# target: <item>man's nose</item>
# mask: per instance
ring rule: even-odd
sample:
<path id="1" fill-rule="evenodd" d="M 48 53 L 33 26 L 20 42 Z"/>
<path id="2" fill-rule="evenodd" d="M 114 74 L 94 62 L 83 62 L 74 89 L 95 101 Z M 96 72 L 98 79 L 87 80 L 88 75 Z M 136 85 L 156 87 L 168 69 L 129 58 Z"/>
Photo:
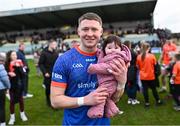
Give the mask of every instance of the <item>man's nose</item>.
<path id="1" fill-rule="evenodd" d="M 92 30 L 88 30 L 87 34 L 88 36 L 92 36 L 93 35 L 93 31 Z"/>

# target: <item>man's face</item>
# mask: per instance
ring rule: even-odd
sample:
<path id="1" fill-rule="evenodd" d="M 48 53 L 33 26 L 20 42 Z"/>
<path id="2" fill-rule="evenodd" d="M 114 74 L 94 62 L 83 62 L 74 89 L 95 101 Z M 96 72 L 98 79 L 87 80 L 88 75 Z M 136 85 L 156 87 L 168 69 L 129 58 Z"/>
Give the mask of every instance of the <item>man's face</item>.
<path id="1" fill-rule="evenodd" d="M 25 45 L 23 44 L 19 46 L 19 49 L 23 51 L 25 50 Z"/>
<path id="2" fill-rule="evenodd" d="M 49 45 L 52 50 L 55 50 L 57 47 L 57 42 L 55 40 L 53 43 L 52 41 Z"/>
<path id="3" fill-rule="evenodd" d="M 78 30 L 78 34 L 80 37 L 82 46 L 86 48 L 91 48 L 96 47 L 97 44 L 100 40 L 101 35 L 102 35 L 103 30 L 101 25 L 98 21 L 94 20 L 88 20 L 86 19 L 82 21 L 81 22 L 79 25 Z"/>

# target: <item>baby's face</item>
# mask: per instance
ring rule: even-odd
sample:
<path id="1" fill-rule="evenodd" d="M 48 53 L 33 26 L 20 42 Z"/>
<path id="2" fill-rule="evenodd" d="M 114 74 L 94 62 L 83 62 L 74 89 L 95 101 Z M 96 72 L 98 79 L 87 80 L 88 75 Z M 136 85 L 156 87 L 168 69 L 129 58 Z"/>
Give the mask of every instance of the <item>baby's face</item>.
<path id="1" fill-rule="evenodd" d="M 114 42 L 107 44 L 107 45 L 105 49 L 106 55 L 109 54 L 113 53 L 117 53 L 121 52 L 121 47 L 119 45 L 115 45 L 115 43 Z"/>

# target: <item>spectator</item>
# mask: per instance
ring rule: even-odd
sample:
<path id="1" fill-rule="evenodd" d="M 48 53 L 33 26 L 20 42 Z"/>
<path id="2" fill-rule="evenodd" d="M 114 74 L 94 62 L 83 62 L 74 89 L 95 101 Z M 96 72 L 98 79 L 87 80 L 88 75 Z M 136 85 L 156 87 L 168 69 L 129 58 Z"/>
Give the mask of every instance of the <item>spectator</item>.
<path id="1" fill-rule="evenodd" d="M 73 40 L 71 43 L 71 48 L 78 46 L 79 46 L 79 42 L 77 40 Z"/>
<path id="2" fill-rule="evenodd" d="M 40 56 L 39 63 L 38 63 L 41 70 L 43 74 L 44 79 L 43 84 L 45 85 L 45 89 L 46 101 L 48 106 L 51 106 L 50 99 L 50 90 L 51 76 L 53 67 L 56 60 L 58 56 L 58 54 L 56 50 L 57 44 L 57 42 L 55 40 L 51 39 L 48 44 L 48 48 L 47 46 L 42 52 Z"/>
<path id="3" fill-rule="evenodd" d="M 124 44 L 129 48 L 131 52 L 131 56 L 132 58 L 130 62 L 130 67 L 129 65 L 127 76 L 126 91 L 128 96 L 128 100 L 127 103 L 130 104 L 134 105 L 136 104 L 140 104 L 140 100 L 139 102 L 136 98 L 136 94 L 138 89 L 137 78 L 137 70 L 136 63 L 137 53 L 132 49 L 131 48 L 131 42 L 129 41 L 125 41 Z"/>
<path id="4" fill-rule="evenodd" d="M 24 75 L 23 82 L 24 87 L 23 90 L 23 97 L 25 98 L 29 98 L 33 97 L 33 95 L 29 93 L 28 92 L 29 81 L 28 83 L 29 79 L 29 75 L 28 77 L 29 73 L 29 68 L 27 60 L 25 56 L 24 49 L 25 51 L 25 46 L 23 42 L 20 42 L 18 51 L 17 52 L 17 58 L 21 60 L 23 63 L 24 68 L 26 72 L 25 73 L 25 77 Z"/>
<path id="5" fill-rule="evenodd" d="M 158 105 L 162 104 L 162 101 L 160 99 L 156 89 L 155 76 L 154 67 L 156 63 L 156 59 L 154 55 L 150 53 L 149 54 L 150 49 L 150 45 L 147 43 L 143 43 L 142 46 L 142 50 L 141 55 L 140 53 L 137 57 L 137 59 L 136 63 L 138 68 L 140 72 L 140 79 L 142 83 L 143 88 L 143 92 L 145 103 L 145 107 L 149 107 L 150 106 L 148 92 L 148 88 L 151 88 L 153 95 L 156 101 L 157 106 Z"/>
<path id="6" fill-rule="evenodd" d="M 172 75 L 171 80 L 170 78 L 170 82 L 172 85 L 172 92 L 173 98 L 176 104 L 176 106 L 174 106 L 174 108 L 176 111 L 180 111 L 180 98 L 179 100 L 180 92 L 180 53 L 176 53 L 178 54 L 175 54 L 175 64 L 173 68 Z"/>
<path id="7" fill-rule="evenodd" d="M 15 104 L 18 103 L 19 103 L 20 107 L 20 116 L 23 122 L 28 120 L 25 114 L 24 109 L 23 91 L 23 79 L 25 76 L 25 72 L 23 68 L 24 68 L 23 63 L 20 59 L 17 59 L 17 55 L 15 51 L 9 51 L 8 53 L 7 51 L 6 61 L 5 65 L 9 76 L 11 85 L 10 92 L 10 116 L 9 125 L 14 125 L 15 119 L 15 112 L 14 114 Z"/>
<path id="8" fill-rule="evenodd" d="M 6 126 L 6 122 L 4 121 L 6 121 L 5 116 L 6 118 L 5 111 L 6 111 L 5 106 L 5 98 L 6 90 L 10 88 L 10 82 L 6 71 L 4 67 L 4 63 L 5 59 L 0 53 L 0 126 Z"/>
<path id="9" fill-rule="evenodd" d="M 162 92 L 167 91 L 166 82 L 166 77 L 167 73 L 166 69 L 170 62 L 172 58 L 172 57 L 171 55 L 176 52 L 177 48 L 177 47 L 174 43 L 173 44 L 171 40 L 166 40 L 165 44 L 163 45 L 162 52 L 162 56 L 161 54 L 159 62 L 162 62 L 162 66 L 161 73 L 162 77 L 161 75 L 162 86 L 160 90 L 160 92 Z"/>

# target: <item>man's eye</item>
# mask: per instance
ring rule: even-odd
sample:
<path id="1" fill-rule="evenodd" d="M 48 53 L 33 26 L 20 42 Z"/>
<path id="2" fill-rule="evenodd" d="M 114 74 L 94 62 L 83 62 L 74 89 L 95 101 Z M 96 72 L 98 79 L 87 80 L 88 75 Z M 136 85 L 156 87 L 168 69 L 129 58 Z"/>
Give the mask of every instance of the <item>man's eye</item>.
<path id="1" fill-rule="evenodd" d="M 85 28 L 81 30 L 85 31 L 88 31 L 90 29 L 87 28 Z"/>
<path id="2" fill-rule="evenodd" d="M 93 30 L 94 32 L 98 30 L 96 28 L 92 28 L 92 32 Z"/>

